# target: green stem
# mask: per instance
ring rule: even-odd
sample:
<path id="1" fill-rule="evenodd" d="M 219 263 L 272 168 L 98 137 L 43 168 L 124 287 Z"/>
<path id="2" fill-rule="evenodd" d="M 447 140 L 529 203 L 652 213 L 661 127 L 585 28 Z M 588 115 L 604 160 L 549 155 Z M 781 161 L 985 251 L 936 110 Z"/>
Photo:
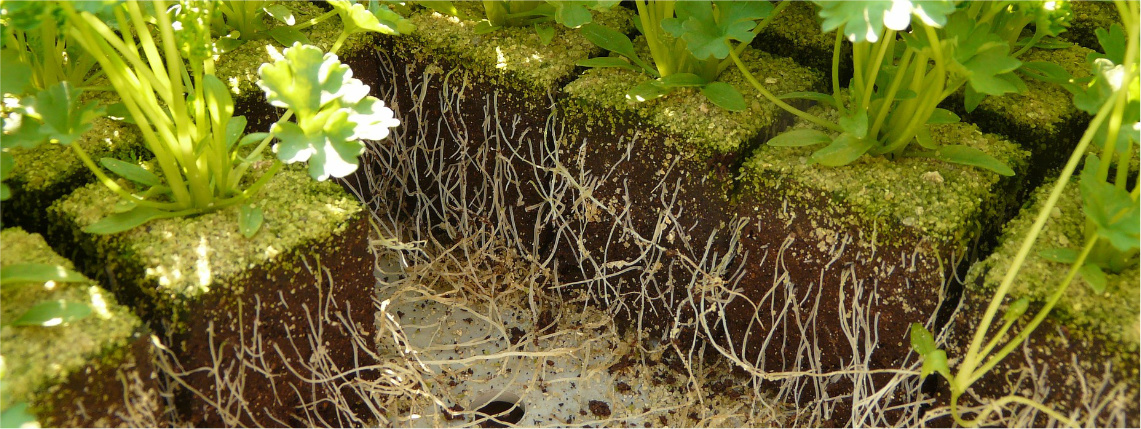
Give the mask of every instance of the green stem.
<path id="1" fill-rule="evenodd" d="M 908 77 L 908 73 L 902 72 L 908 69 L 915 54 L 914 50 L 908 49 L 901 59 L 897 69 L 899 72 L 894 76 L 890 86 L 877 113 L 871 128 L 869 130 L 868 135 L 873 137 L 878 136 L 879 131 L 882 126 L 887 115 L 892 109 L 892 105 L 899 88 L 904 80 Z"/>
<path id="2" fill-rule="evenodd" d="M 837 125 L 829 122 L 794 107 L 777 98 L 762 85 L 749 71 L 735 52 L 730 51 L 730 56 L 739 69 L 746 78 L 766 99 L 787 111 L 803 119 L 830 130 L 843 133 L 843 129 Z"/>
<path id="3" fill-rule="evenodd" d="M 1016 403 L 1032 407 L 1048 415 L 1056 420 L 1066 427 L 1078 427 L 1079 425 L 1076 421 L 1072 420 L 1058 412 L 1036 401 L 1016 395 L 1008 395 L 997 400 L 987 405 L 974 419 L 968 420 L 964 420 L 956 413 L 952 412 L 955 422 L 959 425 L 965 427 L 976 427 L 980 425 L 986 417 L 995 412 L 1008 403 Z M 952 402 L 952 409 L 956 405 L 957 397 L 953 397 Z"/>
<path id="4" fill-rule="evenodd" d="M 1009 292 L 1019 271 L 1061 196 L 1062 192 L 1074 173 L 1097 129 L 1106 118 L 1112 106 L 1107 103 L 1092 120 L 1087 130 L 1079 141 L 1067 163 L 1060 174 L 1047 199 L 1024 238 L 1018 251 L 1013 258 L 1005 275 L 996 290 L 982 318 L 978 324 L 970 344 L 952 384 L 963 391 L 971 385 L 970 381 L 982 358 L 979 353 L 988 331 L 1004 299 Z"/>
<path id="5" fill-rule="evenodd" d="M 105 186 L 121 197 L 142 206 L 146 206 L 164 210 L 172 210 L 180 208 L 176 203 L 164 203 L 151 201 L 147 200 L 124 189 L 113 179 L 106 175 L 100 167 L 96 165 L 87 153 L 82 148 L 78 143 L 69 145 L 88 169 L 94 173 L 97 179 Z"/>
<path id="6" fill-rule="evenodd" d="M 1048 299 L 1044 307 L 1038 311 L 1034 318 L 1009 342 L 995 354 L 989 357 L 985 363 L 972 373 L 966 384 L 972 384 L 984 375 L 1025 341 L 1036 328 L 1048 315 L 1066 291 L 1097 242 L 1098 236 L 1088 238 L 1076 261 L 1072 264 L 1065 278 Z"/>
<path id="7" fill-rule="evenodd" d="M 843 33 L 837 29 L 833 48 L 832 63 L 832 77 L 831 75 L 833 97 L 836 101 L 836 107 L 841 117 L 847 116 L 846 110 L 843 102 L 840 101 L 840 93 L 841 88 L 839 80 L 839 71 L 840 59 L 843 37 Z"/>
<path id="8" fill-rule="evenodd" d="M 883 36 L 878 44 L 878 48 L 874 62 L 868 65 L 871 67 L 865 75 L 872 78 L 866 82 L 866 86 L 862 87 L 863 93 L 863 98 L 855 109 L 860 110 L 866 110 L 870 104 L 871 98 L 874 92 L 875 78 L 882 67 L 886 54 L 894 45 L 896 31 L 888 29 L 882 36 Z"/>

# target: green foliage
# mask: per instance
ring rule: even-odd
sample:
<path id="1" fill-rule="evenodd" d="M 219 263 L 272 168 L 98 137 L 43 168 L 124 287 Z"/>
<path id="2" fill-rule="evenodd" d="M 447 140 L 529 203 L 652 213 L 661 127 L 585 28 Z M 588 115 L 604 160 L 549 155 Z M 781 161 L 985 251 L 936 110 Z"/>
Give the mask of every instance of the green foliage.
<path id="1" fill-rule="evenodd" d="M 661 97 L 680 87 L 697 87 L 714 104 L 731 111 L 741 111 L 747 107 L 743 97 L 736 89 L 725 83 L 716 81 L 719 75 L 732 64 L 728 58 L 731 52 L 740 52 L 767 23 L 767 19 L 759 25 L 755 20 L 770 18 L 788 4 L 773 7 L 769 2 L 699 1 L 637 1 L 638 17 L 636 23 L 648 46 L 651 57 L 649 62 L 638 55 L 631 40 L 625 35 L 615 30 L 593 24 L 583 25 L 582 34 L 593 43 L 617 56 L 586 59 L 576 64 L 588 67 L 617 67 L 641 72 L 652 78 L 631 89 L 625 96 L 629 99 L 641 102 Z M 734 48 L 733 41 L 740 43 Z"/>
<path id="2" fill-rule="evenodd" d="M 865 155 L 895 157 L 924 157 L 981 168 L 1006 176 L 1015 174 L 1009 166 L 979 150 L 959 145 L 939 146 L 930 138 L 929 125 L 958 122 L 958 116 L 937 107 L 951 94 L 964 87 L 968 110 L 973 109 L 984 96 L 1026 91 L 1026 85 L 1015 72 L 1023 65 L 1012 50 L 1017 36 L 1027 24 L 1037 22 L 1064 23 L 1054 14 L 1040 12 L 1045 6 L 1010 2 L 894 1 L 818 1 L 823 31 L 836 31 L 836 47 L 833 60 L 833 94 L 807 93 L 787 94 L 780 99 L 803 98 L 825 103 L 839 111 L 839 118 L 832 122 L 780 103 L 787 110 L 833 133 L 834 137 L 825 142 L 817 136 L 803 145 L 829 143 L 812 154 L 810 161 L 829 166 L 846 165 Z M 854 76 L 845 88 L 838 80 L 842 37 L 852 41 Z M 1037 64 L 1030 74 L 1068 82 L 1068 73 Z M 1046 25 L 1039 37 L 1025 43 L 1024 50 L 1046 36 L 1056 34 L 1060 29 Z M 772 142 L 787 146 L 794 136 L 777 136 Z M 751 82 L 770 98 L 774 98 L 753 78 Z"/>
<path id="3" fill-rule="evenodd" d="M 352 77 L 348 66 L 341 64 L 335 55 L 324 53 L 316 47 L 296 44 L 279 54 L 273 54 L 277 58 L 273 64 L 265 64 L 259 70 L 260 78 L 257 83 L 265 92 L 271 105 L 291 109 L 295 114 L 297 122 L 277 121 L 270 130 L 282 141 L 275 149 L 279 158 L 287 163 L 309 161 L 309 173 L 314 179 L 323 180 L 329 177 L 343 177 L 356 170 L 359 156 L 366 150 L 360 139 L 379 140 L 388 136 L 389 128 L 399 125 L 391 110 L 385 108 L 383 102 L 368 95 L 369 87 Z"/>
<path id="4" fill-rule="evenodd" d="M 0 427 L 8 428 L 41 427 L 35 416 L 31 414 L 27 411 L 28 405 L 26 402 L 20 402 L 12 405 L 0 412 Z"/>
<path id="5" fill-rule="evenodd" d="M 61 266 L 51 264 L 20 263 L 3 266 L 0 270 L 0 288 L 24 287 L 37 284 L 52 284 L 59 283 L 87 282 L 91 281 L 81 274 Z M 62 300 L 53 300 L 38 303 L 18 317 L 4 323 L 13 326 L 37 326 L 48 327 L 57 326 L 79 320 L 88 316 L 92 311 L 90 307 L 84 303 Z"/>

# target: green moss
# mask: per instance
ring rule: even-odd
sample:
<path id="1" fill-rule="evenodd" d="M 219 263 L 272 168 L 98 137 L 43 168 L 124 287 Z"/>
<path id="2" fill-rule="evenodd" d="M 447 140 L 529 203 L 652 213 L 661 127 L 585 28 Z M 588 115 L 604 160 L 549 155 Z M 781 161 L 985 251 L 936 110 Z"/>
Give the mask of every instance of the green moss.
<path id="1" fill-rule="evenodd" d="M 577 61 L 601 54 L 601 50 L 583 37 L 577 30 L 554 24 L 555 34 L 549 45 L 543 45 L 533 27 L 506 27 L 484 34 L 476 34 L 474 30 L 477 21 L 465 20 L 428 10 L 413 13 L 410 19 L 418 28 L 406 38 L 395 40 L 407 50 L 417 51 L 433 60 L 442 58 L 484 74 L 509 78 L 513 86 L 521 85 L 531 92 L 544 93 L 569 79 L 573 72 Z M 595 22 L 625 31 L 629 28 L 629 12 L 621 7 L 605 12 L 594 12 Z M 481 13 L 478 9 L 467 12 Z M 473 8 L 462 3 L 462 7 Z"/>
<path id="2" fill-rule="evenodd" d="M 216 62 L 216 76 L 228 85 L 237 97 L 261 97 L 265 94 L 255 85 L 258 78 L 257 71 L 260 65 L 272 61 L 266 48 L 271 45 L 280 51 L 286 48 L 271 38 L 250 41 L 219 57 Z M 335 16 L 304 30 L 312 45 L 316 46 L 327 52 L 333 45 L 340 34 L 342 28 L 339 17 Z M 298 23 L 318 16 L 324 13 L 322 9 L 310 2 L 284 1 L 285 5 L 294 12 Z M 339 58 L 343 58 L 368 46 L 374 36 L 366 33 L 359 33 L 347 38 L 337 54 Z M 264 21 L 271 27 L 281 25 L 274 19 L 267 16 Z"/>
<path id="3" fill-rule="evenodd" d="M 1098 335 L 1135 352 L 1138 347 L 1140 327 L 1138 317 L 1141 312 L 1139 279 L 1141 275 L 1136 265 L 1124 272 L 1109 275 L 1106 292 L 1099 294 L 1094 292 L 1080 276 L 1067 288 L 1051 316 L 1081 331 Z M 1044 250 L 1060 248 L 1079 250 L 1084 240 L 1084 216 L 1082 212 L 1080 191 L 1075 180 L 1066 188 L 1019 272 L 1010 291 L 1010 298 L 1029 297 L 1037 302 L 1044 302 L 1046 297 L 1055 290 L 1067 274 L 1070 265 L 1048 261 L 1039 255 Z M 1004 277 L 1025 237 L 1054 185 L 1051 181 L 1034 192 L 1031 204 L 1005 226 L 1000 245 L 990 257 L 972 267 L 966 284 L 976 293 L 992 294 Z M 981 277 L 981 285 L 975 281 Z"/>
<path id="4" fill-rule="evenodd" d="M 263 210 L 265 219 L 260 231 L 250 239 L 239 234 L 237 207 L 193 217 L 158 220 L 120 234 L 92 237 L 100 254 L 118 253 L 130 263 L 142 265 L 143 281 L 158 289 L 153 293 L 160 299 L 174 303 L 192 300 L 219 287 L 228 287 L 250 268 L 265 264 L 282 263 L 280 255 L 320 243 L 345 230 L 353 219 L 363 215 L 362 205 L 334 182 L 314 182 L 303 170 L 294 168 L 282 171 L 250 202 Z M 79 227 L 84 227 L 109 214 L 115 199 L 103 185 L 91 184 L 52 206 L 53 215 L 73 221 Z"/>
<path id="5" fill-rule="evenodd" d="M 0 375 L 4 378 L 0 384 L 0 408 L 5 408 L 15 402 L 29 401 L 31 395 L 42 390 L 51 384 L 62 381 L 69 374 L 79 371 L 113 351 L 126 346 L 131 340 L 132 335 L 141 325 L 139 319 L 115 300 L 114 296 L 92 282 L 59 284 L 50 287 L 40 283 L 6 284 L 0 292 L 0 318 L 6 321 L 13 320 L 38 303 L 53 300 L 63 300 L 86 303 L 94 310 L 91 316 L 65 325 L 50 327 L 16 327 L 5 324 L 0 329 Z M 28 233 L 18 228 L 9 228 L 0 232 L 0 265 L 6 266 L 23 263 L 57 264 L 73 269 L 71 261 L 54 253 L 40 235 Z"/>
<path id="6" fill-rule="evenodd" d="M 651 78 L 631 70 L 611 68 L 589 70 L 564 88 L 577 105 L 568 115 L 586 115 L 590 119 L 598 119 L 610 115 L 624 116 L 632 114 L 680 139 L 681 148 L 706 155 L 718 153 L 734 153 L 745 147 L 747 142 L 773 125 L 783 110 L 763 98 L 745 79 L 744 75 L 735 67 L 730 67 L 718 78 L 738 89 L 751 104 L 745 111 L 731 112 L 714 105 L 694 88 L 679 89 L 661 98 L 646 102 L 636 102 L 625 97 L 626 91 Z M 790 59 L 777 57 L 752 49 L 746 49 L 741 56 L 753 75 L 775 94 L 816 89 L 822 81 L 821 74 L 798 65 Z M 649 58 L 643 38 L 639 37 L 635 42 L 644 58 Z"/>
<path id="7" fill-rule="evenodd" d="M 900 226 L 936 240 L 961 246 L 977 235 L 982 224 L 994 220 L 1010 201 L 1002 201 L 1003 195 L 995 195 L 1004 182 L 1001 176 L 986 170 L 924 158 L 905 158 L 890 160 L 883 157 L 865 156 L 846 166 L 830 167 L 808 164 L 809 155 L 820 146 L 802 147 L 777 147 L 762 145 L 744 165 L 742 171 L 745 192 L 771 192 L 775 189 L 788 188 L 782 193 L 805 201 L 826 196 L 835 202 L 821 214 L 827 217 L 843 216 L 833 221 L 841 225 L 859 225 L 878 224 L 881 238 L 888 238 L 901 231 Z M 936 142 L 943 144 L 961 144 L 977 148 L 1006 163 L 1017 172 L 1024 171 L 1028 155 L 1016 145 L 992 134 L 984 134 L 972 125 L 960 123 L 934 126 L 931 133 Z M 802 121 L 794 127 L 808 127 Z M 823 110 L 814 108 L 817 115 Z"/>

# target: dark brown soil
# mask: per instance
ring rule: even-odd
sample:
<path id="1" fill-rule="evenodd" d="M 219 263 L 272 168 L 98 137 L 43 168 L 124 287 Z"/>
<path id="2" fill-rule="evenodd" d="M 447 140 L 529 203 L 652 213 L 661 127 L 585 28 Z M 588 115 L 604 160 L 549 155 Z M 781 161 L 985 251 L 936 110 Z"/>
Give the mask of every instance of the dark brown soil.
<path id="1" fill-rule="evenodd" d="M 1138 427 L 1141 423 L 1141 406 L 1138 402 L 1139 355 L 1137 350 L 1120 350 L 1125 346 L 1108 342 L 1096 335 L 1071 329 L 1051 318 L 1047 318 L 1030 336 L 1028 340 L 971 386 L 972 394 L 963 395 L 959 401 L 967 406 L 979 405 L 978 397 L 987 403 L 1008 394 L 1028 396 L 1058 411 L 1078 410 L 1081 424 L 1099 427 Z M 966 294 L 961 309 L 949 327 L 947 354 L 953 357 L 964 356 L 977 325 L 992 297 L 975 294 Z M 946 380 L 932 375 L 928 387 L 935 400 L 934 406 L 949 405 L 950 395 Z M 1036 427 L 1052 424 L 1045 413 L 1037 413 L 1033 421 Z M 947 426 L 953 423 L 949 416 L 929 423 L 935 426 Z M 1121 397 L 1133 399 L 1120 402 L 1114 395 L 1116 389 L 1123 389 Z M 1026 314 L 1033 314 L 1040 309 L 1032 305 Z M 1021 321 L 1010 332 L 1021 330 Z M 992 326 L 991 337 L 998 330 L 998 326 Z M 1024 316 L 1023 321 L 1029 320 L 1031 316 Z M 966 415 L 968 419 L 976 416 Z"/>
<path id="2" fill-rule="evenodd" d="M 148 332 L 140 332 L 129 345 L 86 370 L 73 373 L 62 383 L 55 385 L 33 402 L 32 407 L 44 427 L 123 427 L 137 425 L 163 425 L 169 421 L 166 415 L 166 401 L 159 395 L 162 390 L 153 360 L 150 336 Z"/>

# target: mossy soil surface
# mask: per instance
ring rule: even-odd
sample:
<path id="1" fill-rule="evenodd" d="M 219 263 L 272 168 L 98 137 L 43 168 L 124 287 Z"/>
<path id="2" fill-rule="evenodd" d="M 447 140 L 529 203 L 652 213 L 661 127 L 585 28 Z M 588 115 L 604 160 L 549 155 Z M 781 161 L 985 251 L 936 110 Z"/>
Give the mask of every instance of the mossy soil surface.
<path id="1" fill-rule="evenodd" d="M 299 396 L 306 383 L 300 378 L 308 369 L 288 362 L 327 362 L 342 369 L 367 364 L 368 360 L 354 354 L 352 330 L 370 331 L 373 319 L 371 255 L 368 250 L 369 218 L 358 201 L 331 182 L 313 182 L 302 169 L 288 168 L 277 175 L 251 203 L 263 209 L 265 221 L 258 233 L 248 239 L 239 233 L 236 207 L 194 217 L 158 220 L 125 232 L 109 236 L 87 235 L 79 229 L 110 213 L 114 197 L 102 185 L 93 184 L 54 204 L 50 212 L 54 241 L 62 246 L 83 250 L 85 272 L 115 286 L 115 293 L 134 308 L 163 336 L 183 368 L 202 370 L 184 373 L 186 389 L 178 389 L 180 412 L 197 425 L 218 426 L 289 421 L 291 414 L 313 399 Z M 243 406 L 227 409 L 233 414 L 203 413 L 198 405 L 204 396 L 216 404 L 243 397 Z M 252 354 L 263 367 L 231 370 L 223 358 L 251 358 Z M 315 324 L 332 323 L 323 333 L 324 346 L 313 343 Z"/>

